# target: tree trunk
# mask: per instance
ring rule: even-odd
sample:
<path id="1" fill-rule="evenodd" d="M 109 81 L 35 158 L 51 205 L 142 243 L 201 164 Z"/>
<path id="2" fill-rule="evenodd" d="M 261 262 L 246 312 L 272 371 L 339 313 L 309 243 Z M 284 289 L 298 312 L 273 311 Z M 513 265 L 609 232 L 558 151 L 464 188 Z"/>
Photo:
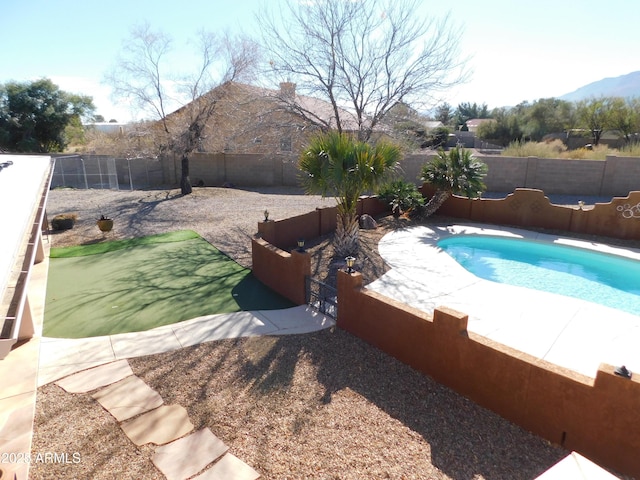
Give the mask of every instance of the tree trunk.
<path id="1" fill-rule="evenodd" d="M 424 207 L 421 213 L 421 217 L 425 218 L 429 217 L 435 213 L 450 196 L 452 194 L 446 190 L 436 190 L 436 191 Z"/>
<path id="2" fill-rule="evenodd" d="M 183 195 L 192 194 L 192 187 L 189 176 L 189 160 L 186 155 L 182 157 L 181 164 L 181 180 L 180 182 L 181 192 Z"/>
<path id="3" fill-rule="evenodd" d="M 334 237 L 334 245 L 335 255 L 339 257 L 356 256 L 359 248 L 359 227 L 357 214 L 353 213 L 347 213 L 343 214 L 338 214 L 336 231 Z"/>

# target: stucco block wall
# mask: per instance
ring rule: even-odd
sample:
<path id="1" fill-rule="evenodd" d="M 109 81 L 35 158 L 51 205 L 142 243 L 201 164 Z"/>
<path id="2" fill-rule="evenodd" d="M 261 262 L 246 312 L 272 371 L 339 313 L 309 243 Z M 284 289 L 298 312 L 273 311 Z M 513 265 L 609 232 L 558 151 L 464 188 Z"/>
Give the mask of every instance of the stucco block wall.
<path id="1" fill-rule="evenodd" d="M 489 167 L 484 182 L 490 192 L 510 192 L 518 188 L 531 188 L 543 190 L 548 194 L 610 196 L 625 196 L 631 191 L 640 190 L 640 158 L 609 156 L 603 161 L 591 160 L 544 159 L 529 157 L 478 156 Z M 294 153 L 280 154 L 193 153 L 190 157 L 190 177 L 193 185 L 216 186 L 231 184 L 238 186 L 300 186 L 300 178 L 303 173 L 297 168 L 298 158 Z M 158 159 L 115 159 L 115 169 L 108 166 L 110 160 L 113 164 L 113 157 L 84 155 L 75 158 L 60 160 L 55 165 L 53 186 L 67 185 L 85 189 L 85 172 L 88 188 L 110 188 L 108 174 L 116 175 L 120 188 L 177 186 L 180 179 L 180 159 L 169 156 Z M 435 157 L 434 151 L 423 154 L 405 156 L 400 163 L 400 176 L 406 181 L 418 184 L 421 168 Z"/>
<path id="2" fill-rule="evenodd" d="M 640 239 L 640 191 L 635 191 L 624 197 L 614 197 L 609 203 L 598 203 L 587 211 L 576 208 L 553 205 L 542 191 L 534 189 L 517 189 L 503 199 L 469 199 L 465 197 L 453 196 L 446 200 L 437 213 L 484 223 L 541 228 L 624 239 Z M 432 189 L 424 184 L 420 191 L 428 198 L 432 193 Z"/>
<path id="3" fill-rule="evenodd" d="M 640 476 L 640 457 L 631 453 L 640 451 L 640 411 L 637 407 L 637 400 L 640 396 L 640 378 L 627 379 L 614 375 L 614 366 L 602 364 L 594 380 L 536 358 L 467 331 L 467 315 L 445 307 L 438 307 L 432 315 L 362 288 L 362 274 L 340 271 L 337 278 L 339 304 L 337 325 L 425 374 L 528 430 L 568 449 L 577 451 L 595 462 L 629 475 Z"/>
<path id="4" fill-rule="evenodd" d="M 627 192 L 636 190 L 640 190 L 640 158 L 626 157 L 607 156 L 606 164 L 604 170 L 602 182 L 601 193 L 605 195 L 623 195 Z"/>
<path id="5" fill-rule="evenodd" d="M 293 251 L 289 253 L 278 248 L 259 238 L 253 238 L 252 243 L 252 270 L 257 279 L 281 295 L 298 305 L 306 304 L 306 277 L 311 274 L 310 257 L 309 253 Z"/>

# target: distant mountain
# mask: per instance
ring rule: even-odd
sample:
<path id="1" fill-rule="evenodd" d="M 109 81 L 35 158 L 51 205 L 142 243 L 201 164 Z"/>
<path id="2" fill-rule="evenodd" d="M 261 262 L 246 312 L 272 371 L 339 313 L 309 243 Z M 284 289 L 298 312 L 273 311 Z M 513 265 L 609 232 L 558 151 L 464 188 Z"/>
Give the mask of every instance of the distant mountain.
<path id="1" fill-rule="evenodd" d="M 606 78 L 589 84 L 579 88 L 572 92 L 557 98 L 569 101 L 578 101 L 591 98 L 608 97 L 625 97 L 629 98 L 636 97 L 640 97 L 640 71 L 636 71 L 622 76 L 611 78 Z"/>

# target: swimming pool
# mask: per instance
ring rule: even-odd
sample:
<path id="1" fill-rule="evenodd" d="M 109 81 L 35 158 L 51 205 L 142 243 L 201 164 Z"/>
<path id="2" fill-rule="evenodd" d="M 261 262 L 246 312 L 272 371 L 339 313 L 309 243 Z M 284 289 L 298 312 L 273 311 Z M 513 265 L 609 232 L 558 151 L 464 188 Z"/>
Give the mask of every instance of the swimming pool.
<path id="1" fill-rule="evenodd" d="M 438 241 L 436 245 L 452 257 L 467 270 L 480 278 L 500 283 L 535 289 L 589 301 L 640 316 L 640 261 L 570 246 L 514 238 L 496 237 L 485 235 L 455 235 Z"/>

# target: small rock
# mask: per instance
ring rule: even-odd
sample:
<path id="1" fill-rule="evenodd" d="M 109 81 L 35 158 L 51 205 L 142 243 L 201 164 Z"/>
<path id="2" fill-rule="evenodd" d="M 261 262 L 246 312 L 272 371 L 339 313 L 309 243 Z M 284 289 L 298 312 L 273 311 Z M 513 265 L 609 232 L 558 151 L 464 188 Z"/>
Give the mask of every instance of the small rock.
<path id="1" fill-rule="evenodd" d="M 365 214 L 360 216 L 359 220 L 359 224 L 360 228 L 369 230 L 373 230 L 377 228 L 377 223 L 374 218 L 367 214 Z"/>

